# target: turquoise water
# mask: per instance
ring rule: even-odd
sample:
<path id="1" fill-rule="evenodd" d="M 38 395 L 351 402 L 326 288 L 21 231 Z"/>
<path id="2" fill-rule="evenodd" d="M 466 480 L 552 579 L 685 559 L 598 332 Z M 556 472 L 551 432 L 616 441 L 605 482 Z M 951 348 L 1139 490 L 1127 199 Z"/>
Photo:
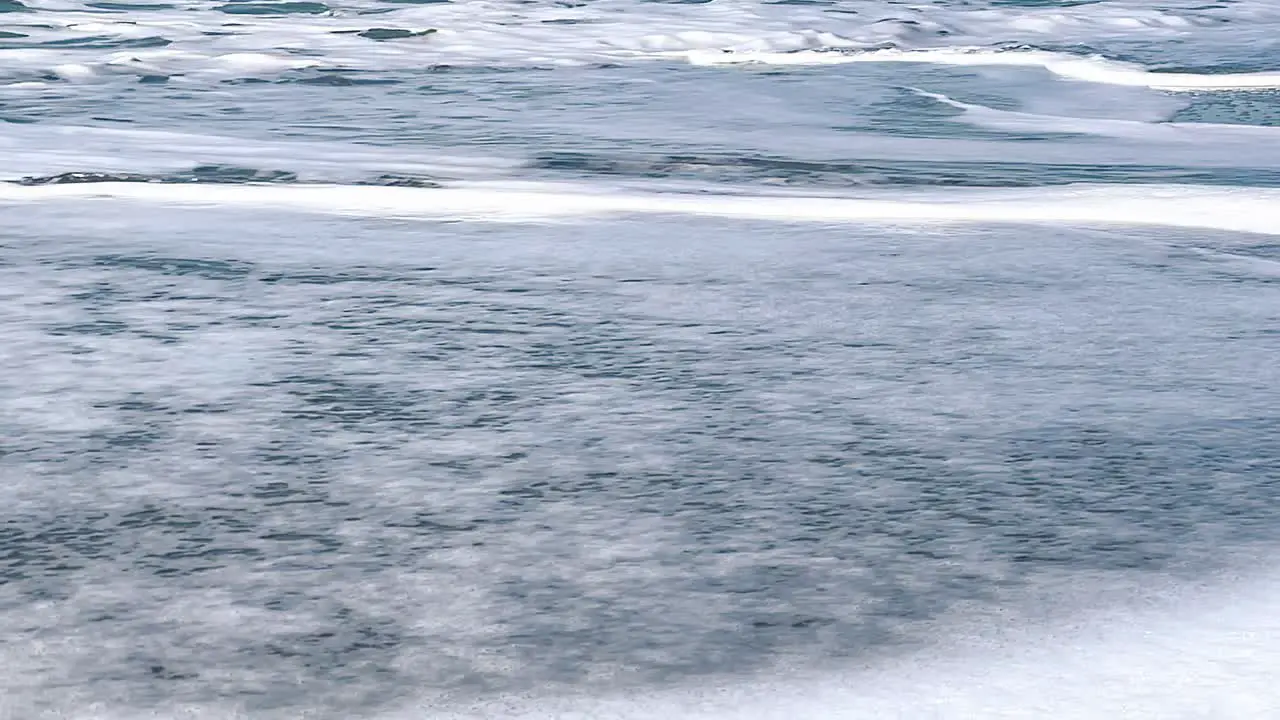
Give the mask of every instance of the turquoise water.
<path id="1" fill-rule="evenodd" d="M 1272 718 L 1278 708 L 1274 549 L 1280 541 L 1280 153 L 1277 3 L 749 2 L 95 2 L 0 0 L 0 586 L 0 718 Z"/>

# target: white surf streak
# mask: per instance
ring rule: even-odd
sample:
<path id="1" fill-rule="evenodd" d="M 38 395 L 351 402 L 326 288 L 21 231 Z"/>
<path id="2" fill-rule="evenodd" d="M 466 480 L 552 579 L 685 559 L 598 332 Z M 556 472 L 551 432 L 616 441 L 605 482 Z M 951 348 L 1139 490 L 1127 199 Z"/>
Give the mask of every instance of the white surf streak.
<path id="1" fill-rule="evenodd" d="M 1280 88 L 1280 72 L 1215 74 L 1171 73 L 1152 72 L 1139 66 L 1098 57 L 1080 57 L 1060 53 L 964 47 L 920 50 L 892 49 L 844 52 L 808 50 L 785 53 L 720 51 L 716 52 L 694 51 L 681 54 L 696 65 L 758 64 L 784 66 L 829 65 L 860 63 L 915 63 L 978 67 L 991 66 L 1039 67 L 1059 77 L 1070 80 L 1172 91 L 1266 90 Z"/>
<path id="2" fill-rule="evenodd" d="M 242 185 L 123 183 L 90 183 L 38 186 L 0 185 L 0 202 L 121 201 L 204 207 L 249 207 L 371 217 L 422 218 L 501 222 L 538 222 L 624 215 L 679 215 L 761 221 L 827 223 L 1011 223 L 1162 226 L 1280 234 L 1280 189 L 1240 187 L 1075 185 L 1043 188 L 918 190 L 887 189 L 851 196 L 742 195 L 654 193 L 603 190 L 585 185 L 529 183 L 474 183 L 439 189 L 332 185 Z"/>

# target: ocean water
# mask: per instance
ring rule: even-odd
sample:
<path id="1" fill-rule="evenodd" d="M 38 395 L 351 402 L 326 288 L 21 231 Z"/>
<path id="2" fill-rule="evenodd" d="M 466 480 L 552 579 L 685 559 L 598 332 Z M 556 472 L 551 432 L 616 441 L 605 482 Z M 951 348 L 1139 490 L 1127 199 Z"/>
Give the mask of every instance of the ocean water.
<path id="1" fill-rule="evenodd" d="M 977 0 L 0 0 L 0 719 L 732 720 L 1280 719 L 1280 85 L 1280 2 Z"/>

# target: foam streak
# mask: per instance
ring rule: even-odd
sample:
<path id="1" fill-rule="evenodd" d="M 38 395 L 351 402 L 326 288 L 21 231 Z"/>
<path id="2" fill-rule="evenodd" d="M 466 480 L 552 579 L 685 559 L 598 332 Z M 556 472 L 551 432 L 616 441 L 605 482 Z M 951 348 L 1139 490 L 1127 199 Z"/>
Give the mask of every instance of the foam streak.
<path id="1" fill-rule="evenodd" d="M 886 191 L 853 197 L 823 197 L 784 195 L 717 195 L 599 191 L 578 185 L 473 183 L 442 189 L 324 185 L 261 186 L 196 184 L 108 183 L 37 186 L 0 185 L 0 202 L 32 202 L 94 198 L 204 207 L 252 207 L 375 217 L 413 217 L 493 221 L 540 221 L 614 215 L 681 215 L 764 221 L 833 223 L 880 222 L 905 223 L 1035 223 L 1147 225 L 1280 234 L 1280 190 L 1256 188 L 1216 188 L 1193 186 L 1110 186 L 1084 185 L 1044 188 L 953 190 L 920 192 Z"/>

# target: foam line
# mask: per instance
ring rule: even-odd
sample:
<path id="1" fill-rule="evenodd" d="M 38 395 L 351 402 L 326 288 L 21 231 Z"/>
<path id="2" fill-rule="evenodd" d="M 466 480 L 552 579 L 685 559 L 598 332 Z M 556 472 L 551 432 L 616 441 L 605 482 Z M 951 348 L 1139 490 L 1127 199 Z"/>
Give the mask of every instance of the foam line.
<path id="1" fill-rule="evenodd" d="M 1037 718 L 1060 720 L 1168 720 L 1172 719 L 1271 720 L 1280 697 L 1273 677 L 1280 630 L 1272 599 L 1280 586 L 1274 578 L 1238 581 L 1214 591 L 1167 590 L 1174 597 L 1149 608 L 1116 608 L 1068 621 L 994 631 L 990 627 L 953 648 L 943 644 L 924 653 L 879 661 L 859 670 L 808 678 L 790 677 L 730 685 L 703 684 L 687 690 L 636 697 L 530 702 L 519 700 L 460 713 L 432 713 L 443 720 L 596 720 L 641 720 L 658 717 L 670 720 L 924 720 L 1003 720 Z M 405 712 L 394 715 L 395 720 L 422 715 Z"/>
<path id="2" fill-rule="evenodd" d="M 751 52 L 715 52 L 695 51 L 682 54 L 694 65 L 753 64 L 802 66 L 859 63 L 912 63 L 969 66 L 1003 66 L 1040 67 L 1055 75 L 1070 80 L 1172 91 L 1264 90 L 1280 88 L 1280 72 L 1216 74 L 1170 73 L 1151 72 L 1138 66 L 1097 57 L 1082 57 L 1059 53 L 966 47 L 919 50 L 888 49 L 856 52 L 809 50 L 785 53 Z"/>
<path id="3" fill-rule="evenodd" d="M 581 185 L 472 183 L 441 189 L 331 185 L 241 185 L 129 183 L 92 183 L 27 187 L 10 184 L 0 185 L 0 202 L 31 202 L 95 198 L 202 207 L 251 207 L 374 217 L 404 217 L 529 222 L 616 215 L 679 215 L 765 221 L 836 223 L 879 222 L 906 223 L 1033 223 L 1104 224 L 1164 226 L 1280 234 L 1280 189 L 1183 186 L 1146 186 L 1082 185 L 1046 188 L 917 190 L 884 190 L 853 197 L 821 197 L 790 195 L 723 195 L 597 191 Z"/>
<path id="4" fill-rule="evenodd" d="M 66 83 L 90 83 L 124 75 L 168 75 L 174 85 L 198 85 L 230 78 L 277 74 L 311 66 L 369 71 L 410 71 L 428 64 L 538 67 L 652 59 L 670 53 L 735 51 L 784 54 L 821 48 L 928 48 L 951 42 L 975 47 L 1007 42 L 1105 47 L 1113 40 L 1162 42 L 1174 38 L 1193 41 L 1197 47 L 1262 47 L 1274 37 L 1279 19 L 1273 0 L 1242 0 L 1223 5 L 1179 0 L 1159 4 L 1120 0 L 1076 6 L 1013 7 L 976 3 L 907 6 L 896 2 L 859 2 L 856 13 L 831 13 L 827 7 L 739 0 L 702 4 L 638 3 L 627 0 L 595 0 L 591 3 L 497 0 L 401 4 L 393 9 L 375 0 L 330 0 L 324 13 L 289 14 L 286 23 L 277 15 L 226 14 L 223 3 L 155 3 L 144 13 L 124 13 L 80 0 L 25 0 L 20 32 L 30 37 L 17 47 L 0 48 L 0 77 L 26 83 L 53 74 Z M 436 32 L 381 44 L 359 34 L 374 26 L 416 33 L 435 28 Z M 129 47 L 139 41 L 159 37 L 171 43 L 163 47 Z M 101 38 L 88 46 L 76 42 L 89 36 Z M 363 13 L 377 9 L 377 23 Z M 307 48 L 306 57 L 290 51 Z"/>

